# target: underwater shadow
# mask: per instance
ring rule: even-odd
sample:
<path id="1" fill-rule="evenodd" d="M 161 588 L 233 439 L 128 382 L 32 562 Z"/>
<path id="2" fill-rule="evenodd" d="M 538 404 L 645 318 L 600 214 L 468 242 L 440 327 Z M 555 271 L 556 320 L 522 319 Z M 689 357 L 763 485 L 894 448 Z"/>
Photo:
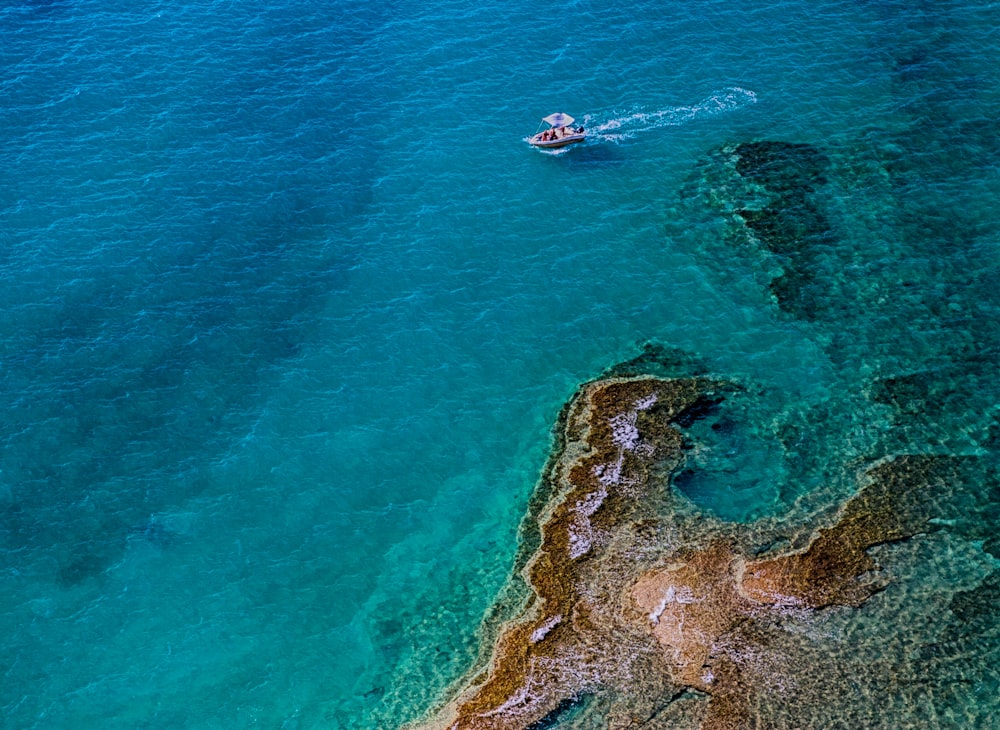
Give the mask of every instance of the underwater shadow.
<path id="1" fill-rule="evenodd" d="M 625 164 L 629 158 L 620 150 L 618 145 L 606 143 L 585 143 L 566 154 L 566 163 L 578 167 L 617 166 Z"/>

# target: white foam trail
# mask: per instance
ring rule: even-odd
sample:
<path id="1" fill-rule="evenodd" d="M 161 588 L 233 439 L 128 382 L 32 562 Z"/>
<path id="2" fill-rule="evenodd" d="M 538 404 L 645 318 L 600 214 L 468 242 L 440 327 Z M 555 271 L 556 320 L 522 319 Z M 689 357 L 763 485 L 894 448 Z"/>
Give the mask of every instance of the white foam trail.
<path id="1" fill-rule="evenodd" d="M 584 118 L 584 124 L 592 135 L 603 140 L 615 142 L 634 137 L 641 133 L 669 126 L 676 126 L 695 119 L 731 112 L 756 103 L 758 97 L 753 91 L 737 87 L 730 87 L 713 93 L 701 101 L 693 105 L 672 107 L 651 111 L 640 110 L 630 112 L 602 121 L 598 115 L 589 115 Z"/>
<path id="2" fill-rule="evenodd" d="M 568 145 L 560 148 L 549 148 L 535 147 L 535 150 L 542 154 L 555 155 L 561 155 L 566 153 L 575 145 Z M 533 135 L 524 138 L 525 142 L 530 144 Z"/>

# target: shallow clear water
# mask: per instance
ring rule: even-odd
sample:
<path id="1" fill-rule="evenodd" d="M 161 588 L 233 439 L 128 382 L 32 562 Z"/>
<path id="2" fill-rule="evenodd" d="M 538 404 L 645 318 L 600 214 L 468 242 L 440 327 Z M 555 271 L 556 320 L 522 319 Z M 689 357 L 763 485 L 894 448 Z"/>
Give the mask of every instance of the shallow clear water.
<path id="1" fill-rule="evenodd" d="M 850 460 L 903 451 L 989 453 L 998 397 L 992 365 L 999 345 L 995 201 L 1000 189 L 996 9 L 987 2 L 779 2 L 756 8 L 725 2 L 566 3 L 553 13 L 535 3 L 157 2 L 31 1 L 0 6 L 0 273 L 0 557 L 0 709 L 9 727 L 392 727 L 427 710 L 476 657 L 480 622 L 507 580 L 517 548 L 517 527 L 548 451 L 551 425 L 576 386 L 655 341 L 684 352 L 711 373 L 744 384 L 742 430 L 709 446 L 705 470 L 685 486 L 693 500 L 731 520 L 781 513 L 802 494 L 849 489 Z M 806 306 L 779 308 L 768 285 L 787 258 L 733 243 L 734 210 L 747 204 L 725 164 L 725 146 L 760 139 L 812 144 L 830 160 L 825 182 L 811 196 L 827 231 L 802 265 Z M 543 114 L 570 112 L 591 130 L 591 141 L 554 155 L 524 144 Z"/>

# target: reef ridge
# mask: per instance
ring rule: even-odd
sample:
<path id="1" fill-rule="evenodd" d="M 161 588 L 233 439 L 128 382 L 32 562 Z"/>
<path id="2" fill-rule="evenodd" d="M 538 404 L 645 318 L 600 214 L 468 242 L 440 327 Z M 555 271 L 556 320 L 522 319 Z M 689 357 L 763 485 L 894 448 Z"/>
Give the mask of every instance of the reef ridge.
<path id="1" fill-rule="evenodd" d="M 538 489 L 546 496 L 530 515 L 537 533 L 521 572 L 531 594 L 519 615 L 501 627 L 488 665 L 469 678 L 448 704 L 414 728 L 425 730 L 537 730 L 552 726 L 588 702 L 605 717 L 607 728 L 660 727 L 683 716 L 691 727 L 718 730 L 758 725 L 762 694 L 796 681 L 781 653 L 796 650 L 785 625 L 790 611 L 799 616 L 834 606 L 859 607 L 888 585 L 871 550 L 954 525 L 976 505 L 969 491 L 961 488 L 977 465 L 973 457 L 906 455 L 881 460 L 862 471 L 859 490 L 825 523 L 806 529 L 806 539 L 786 541 L 773 524 L 731 524 L 708 515 L 671 490 L 670 479 L 684 463 L 686 444 L 682 426 L 733 388 L 726 383 L 705 378 L 609 377 L 584 384 L 561 414 L 556 448 Z"/>

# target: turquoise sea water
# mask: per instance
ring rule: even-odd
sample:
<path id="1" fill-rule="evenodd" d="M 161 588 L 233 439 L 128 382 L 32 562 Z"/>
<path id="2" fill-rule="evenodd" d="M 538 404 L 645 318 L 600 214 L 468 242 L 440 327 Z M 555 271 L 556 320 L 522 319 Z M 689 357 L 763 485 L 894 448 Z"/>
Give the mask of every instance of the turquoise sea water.
<path id="1" fill-rule="evenodd" d="M 0 714 L 9 728 L 392 728 L 425 712 L 477 657 L 479 626 L 512 571 L 520 519 L 549 449 L 552 423 L 577 385 L 656 342 L 745 387 L 745 429 L 728 441 L 706 442 L 704 469 L 684 483 L 690 497 L 730 520 L 780 514 L 799 496 L 847 489 L 854 460 L 905 451 L 987 454 L 997 447 L 1000 232 L 994 206 L 1000 192 L 1000 8 L 989 2 L 567 2 L 412 2 L 25 0 L 0 4 L 0 623 Z M 811 145 L 829 162 L 805 212 L 820 229 L 800 256 L 733 244 L 734 211 L 750 205 L 726 162 L 733 145 L 760 139 Z M 592 131 L 588 143 L 554 154 L 531 150 L 523 140 L 553 110 L 573 114 Z M 796 301 L 779 306 L 770 282 L 781 270 L 797 272 Z M 997 670 L 973 672 L 988 719 Z M 974 629 L 996 656 L 997 624 Z"/>

